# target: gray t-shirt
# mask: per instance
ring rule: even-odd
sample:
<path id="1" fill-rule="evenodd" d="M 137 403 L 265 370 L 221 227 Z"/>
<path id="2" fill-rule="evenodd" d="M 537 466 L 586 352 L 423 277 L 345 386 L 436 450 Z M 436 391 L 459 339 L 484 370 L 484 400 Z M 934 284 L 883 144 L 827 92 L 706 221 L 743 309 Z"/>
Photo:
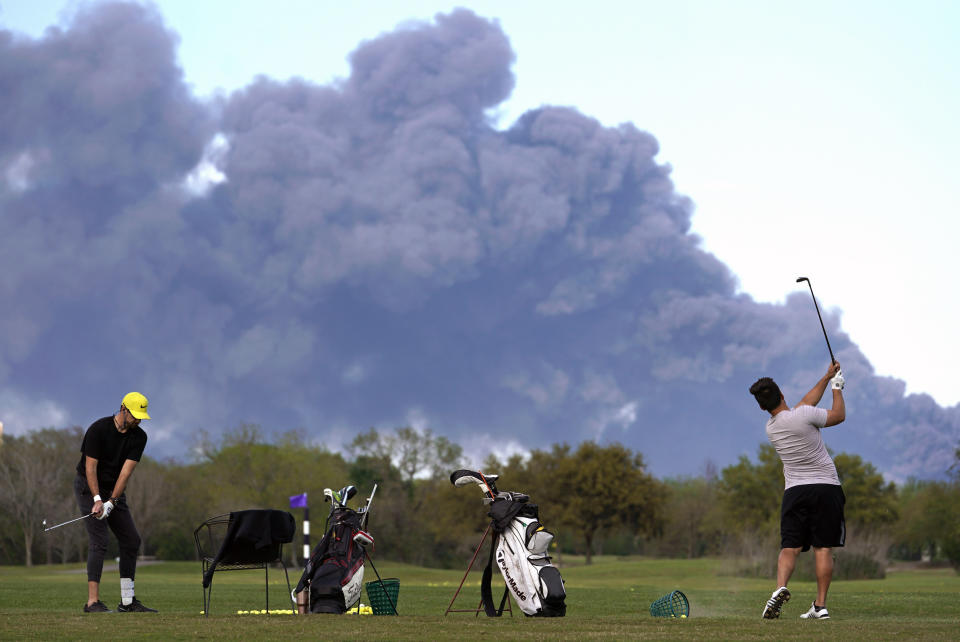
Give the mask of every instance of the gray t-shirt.
<path id="1" fill-rule="evenodd" d="M 821 436 L 821 428 L 825 426 L 827 419 L 827 410 L 813 406 L 803 405 L 779 413 L 767 421 L 766 432 L 769 440 L 778 453 L 783 463 L 786 490 L 793 486 L 811 484 L 829 484 L 840 485 L 835 465 L 828 453 Z"/>

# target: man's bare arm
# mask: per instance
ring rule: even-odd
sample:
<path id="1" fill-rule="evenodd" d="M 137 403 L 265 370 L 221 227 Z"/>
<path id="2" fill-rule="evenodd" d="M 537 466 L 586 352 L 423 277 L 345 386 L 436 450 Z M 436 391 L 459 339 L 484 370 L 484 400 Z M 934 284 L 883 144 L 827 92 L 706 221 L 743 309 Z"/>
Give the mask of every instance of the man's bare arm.
<path id="1" fill-rule="evenodd" d="M 836 373 L 840 371 L 840 366 L 838 362 L 832 362 L 828 368 L 827 372 L 800 401 L 796 406 L 806 405 L 815 406 L 820 402 L 830 380 L 834 377 Z"/>
<path id="2" fill-rule="evenodd" d="M 138 462 L 134 460 L 126 459 L 116 483 L 111 493 L 110 497 L 119 497 L 124 492 L 127 482 Z"/>
<path id="3" fill-rule="evenodd" d="M 826 412 L 828 412 L 825 427 L 837 425 L 845 420 L 845 402 L 842 394 L 842 390 L 838 389 L 833 389 L 833 404 L 831 409 Z"/>
<path id="4" fill-rule="evenodd" d="M 98 460 L 89 456 L 85 456 L 85 474 L 87 483 L 92 495 L 95 496 L 100 495 L 96 473 L 97 472 Z M 95 501 L 90 513 L 99 514 L 102 509 L 102 501 Z"/>

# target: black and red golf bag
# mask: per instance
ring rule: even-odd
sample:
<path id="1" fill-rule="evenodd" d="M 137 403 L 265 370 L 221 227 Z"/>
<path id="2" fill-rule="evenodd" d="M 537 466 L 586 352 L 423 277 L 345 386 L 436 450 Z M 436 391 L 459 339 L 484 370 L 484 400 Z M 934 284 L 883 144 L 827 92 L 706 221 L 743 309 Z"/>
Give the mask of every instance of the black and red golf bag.
<path id="1" fill-rule="evenodd" d="M 332 512 L 326 532 L 311 554 L 295 590 L 297 594 L 309 587 L 309 613 L 324 613 L 343 614 L 359 601 L 363 583 L 364 566 L 364 550 L 354 541 L 354 537 L 361 529 L 361 515 L 352 509 L 338 506 Z"/>

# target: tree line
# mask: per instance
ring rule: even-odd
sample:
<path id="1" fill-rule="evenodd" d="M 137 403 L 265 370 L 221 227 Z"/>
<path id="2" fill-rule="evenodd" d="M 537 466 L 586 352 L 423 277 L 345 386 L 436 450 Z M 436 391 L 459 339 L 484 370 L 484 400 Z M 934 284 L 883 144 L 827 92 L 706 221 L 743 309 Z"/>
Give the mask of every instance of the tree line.
<path id="1" fill-rule="evenodd" d="M 245 508 L 288 509 L 298 520 L 298 536 L 286 552 L 292 565 L 300 564 L 302 509 L 289 509 L 288 498 L 306 491 L 310 500 L 313 544 L 319 540 L 329 505 L 322 503 L 323 489 L 353 484 L 359 489 L 356 505 L 379 483 L 369 523 L 379 557 L 421 565 L 457 568 L 469 560 L 489 520 L 479 491 L 451 486 L 449 472 L 467 465 L 462 448 L 445 437 L 407 427 L 382 432 L 372 428 L 356 436 L 341 454 L 309 441 L 301 431 L 268 437 L 257 425 L 242 425 L 215 439 L 199 432 L 187 461 L 160 461 L 144 456 L 126 491 L 143 541 L 141 554 L 169 560 L 196 559 L 193 531 L 209 517 Z M 617 443 L 603 445 L 588 441 L 575 446 L 560 444 L 503 459 L 490 455 L 480 469 L 500 475 L 499 489 L 528 493 L 540 509 L 541 522 L 556 535 L 554 557 L 562 564 L 564 555 L 583 556 L 588 564 L 595 554 L 638 554 L 669 557 L 724 556 L 730 560 L 730 572 L 770 577 L 775 570 L 779 542 L 779 508 L 783 487 L 782 466 L 771 445 L 760 445 L 755 460 L 745 456 L 721 471 L 709 461 L 699 476 L 657 479 L 648 472 L 643 456 Z M 911 480 L 899 486 L 886 481 L 873 465 L 857 456 L 841 452 L 834 457 L 846 496 L 847 548 L 837 550 L 836 577 L 882 577 L 888 558 L 949 563 L 960 571 L 960 449 L 948 481 Z M 43 519 L 53 524 L 79 516 L 72 489 L 83 429 L 43 429 L 21 436 L 4 436 L 0 452 L 0 564 L 47 564 L 85 561 L 87 537 L 79 523 L 43 533 Z M 812 569 L 800 568 L 798 577 L 812 576 Z"/>

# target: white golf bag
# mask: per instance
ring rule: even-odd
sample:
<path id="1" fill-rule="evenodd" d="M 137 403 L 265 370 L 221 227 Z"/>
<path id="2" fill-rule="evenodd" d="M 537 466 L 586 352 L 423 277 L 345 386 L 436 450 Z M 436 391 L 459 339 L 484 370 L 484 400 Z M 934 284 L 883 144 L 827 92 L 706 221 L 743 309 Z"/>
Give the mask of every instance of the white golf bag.
<path id="1" fill-rule="evenodd" d="M 559 571 L 551 562 L 547 552 L 554 535 L 543 528 L 537 517 L 537 508 L 534 504 L 522 503 L 521 513 L 513 517 L 502 531 L 495 534 L 494 561 L 515 601 L 526 615 L 546 617 L 561 617 L 565 615 L 565 587 Z M 489 573 L 485 570 L 481 590 L 485 608 L 489 614 L 493 607 L 492 598 L 489 588 Z M 497 498 L 491 509 L 492 516 L 498 502 L 511 502 L 512 500 Z M 497 614 L 502 613 L 502 603 Z"/>
<path id="2" fill-rule="evenodd" d="M 459 470 L 451 474 L 451 482 L 458 487 L 476 482 L 487 497 L 484 501 L 490 504 L 489 515 L 492 519 L 493 539 L 490 558 L 482 576 L 481 595 L 486 614 L 491 617 L 501 616 L 509 592 L 524 613 L 529 616 L 548 617 L 563 617 L 565 613 L 565 587 L 558 569 L 551 563 L 548 550 L 554 536 L 540 524 L 537 505 L 529 503 L 529 497 L 523 493 L 498 492 L 495 486 L 496 475 L 484 475 L 476 471 Z M 507 585 L 499 606 L 494 606 L 491 588 L 492 567 L 495 563 Z"/>

